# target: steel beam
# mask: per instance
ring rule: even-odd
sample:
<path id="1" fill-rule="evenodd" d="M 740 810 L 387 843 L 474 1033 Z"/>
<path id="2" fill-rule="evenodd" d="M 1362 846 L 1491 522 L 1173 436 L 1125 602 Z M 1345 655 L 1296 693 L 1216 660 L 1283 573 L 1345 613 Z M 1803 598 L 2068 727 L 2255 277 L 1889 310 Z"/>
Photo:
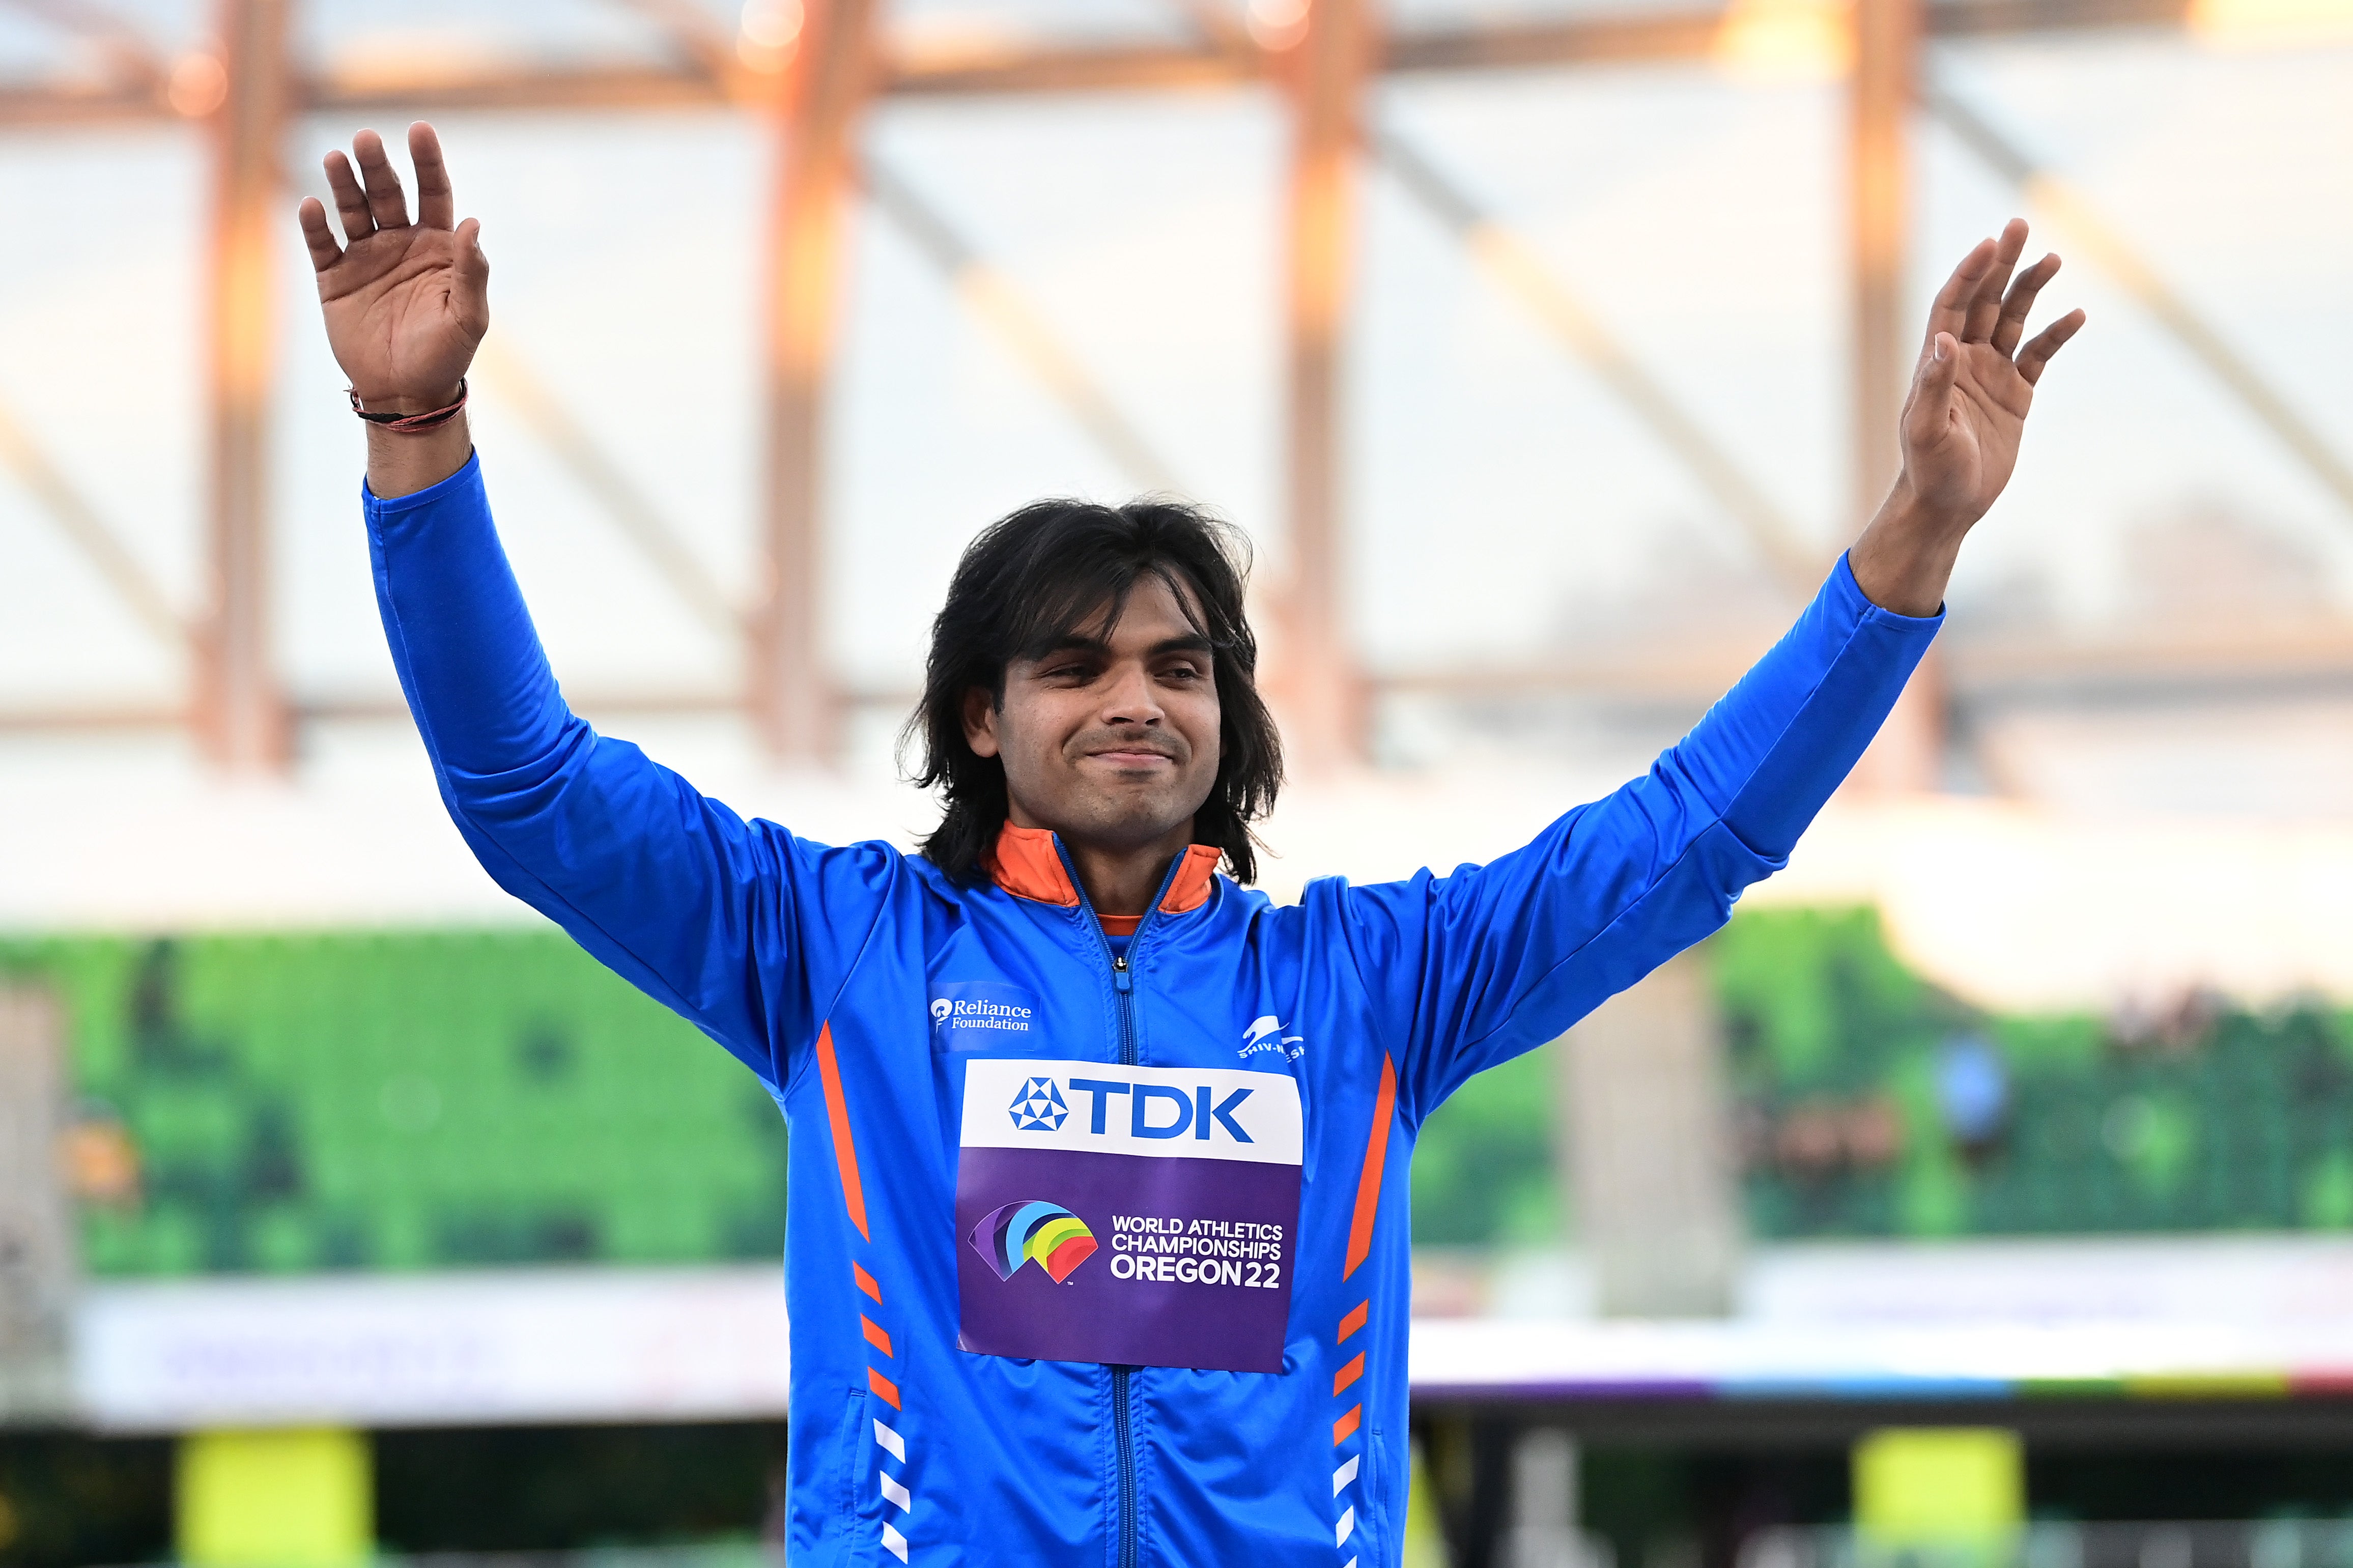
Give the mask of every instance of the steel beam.
<path id="1" fill-rule="evenodd" d="M 215 763 L 234 772 L 260 772 L 283 766 L 288 758 L 289 725 L 271 658 L 269 598 L 267 439 L 275 340 L 271 258 L 285 216 L 279 210 L 279 150 L 289 105 L 286 53 L 289 0 L 221 0 L 217 26 L 228 88 L 210 123 L 215 173 L 210 274 L 205 303 L 209 346 L 209 539 L 206 607 L 197 624 L 192 709 L 199 745 Z"/>
<path id="2" fill-rule="evenodd" d="M 1850 87 L 1849 194 L 1848 223 L 1852 275 L 1852 514 L 1858 522 L 1868 519 L 1883 500 L 1898 471 L 1898 418 L 1906 387 L 1911 353 L 1905 298 L 1906 243 L 1911 215 L 1909 135 L 1919 37 L 1917 0 L 1856 0 L 1854 10 L 1855 58 Z"/>
<path id="3" fill-rule="evenodd" d="M 1345 609 L 1341 356 L 1357 226 L 1356 169 L 1365 81 L 1377 58 L 1376 22 L 1368 0 L 1310 0 L 1299 37 L 1279 56 L 1282 79 L 1293 107 L 1293 132 L 1287 212 L 1286 490 L 1291 573 L 1283 597 L 1282 660 L 1276 690 L 1288 710 L 1284 724 L 1294 760 L 1311 771 L 1354 760 L 1363 754 L 1365 695 L 1349 645 Z"/>
<path id="4" fill-rule="evenodd" d="M 803 23 L 784 82 L 779 174 L 772 213 L 766 268 L 766 487 L 763 537 L 765 574 L 754 616 L 746 690 L 754 726 L 771 755 L 780 761 L 816 764 L 830 755 L 836 705 L 822 658 L 821 457 L 823 401 L 835 333 L 843 246 L 843 216 L 854 173 L 856 128 L 873 84 L 873 0 L 806 0 Z"/>
<path id="5" fill-rule="evenodd" d="M 670 110 L 738 102 L 737 88 L 714 76 L 708 62 L 691 59 L 683 64 L 418 74 L 414 79 L 307 78 L 293 91 L 300 111 L 346 116 L 407 110 Z M 1718 6 L 1597 15 L 1554 21 L 1418 30 L 1391 37 L 1380 47 L 1379 68 L 1391 73 L 1451 73 L 1707 58 L 1724 16 Z M 1184 90 L 1246 84 L 1269 74 L 1264 55 L 1246 49 L 1150 45 L 1029 51 L 988 61 L 873 61 L 875 91 L 914 96 L 985 96 L 1122 90 Z M 1923 17 L 1930 37 L 1960 38 L 2179 26 L 2187 0 L 1938 0 Z M 0 127 L 102 124 L 170 120 L 172 113 L 151 91 L 43 82 L 0 92 Z"/>
<path id="6" fill-rule="evenodd" d="M 1854 64 L 1850 84 L 1849 235 L 1852 277 L 1851 527 L 1861 528 L 1883 502 L 1900 469 L 1899 420 L 1916 350 L 1905 297 L 1907 242 L 1912 212 L 1909 134 L 1922 34 L 1921 0 L 1856 0 L 1853 10 Z M 1936 789 L 1941 780 L 1947 730 L 1937 656 L 1932 651 L 1914 677 L 1853 775 L 1856 787 L 1876 794 L 1911 794 Z"/>

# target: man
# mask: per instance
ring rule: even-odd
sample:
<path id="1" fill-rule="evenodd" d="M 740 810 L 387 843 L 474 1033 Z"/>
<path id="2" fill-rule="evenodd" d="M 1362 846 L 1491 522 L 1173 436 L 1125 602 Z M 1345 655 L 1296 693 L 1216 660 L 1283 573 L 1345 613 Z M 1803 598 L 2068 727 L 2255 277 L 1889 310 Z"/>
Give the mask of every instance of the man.
<path id="1" fill-rule="evenodd" d="M 878 843 L 828 848 L 734 814 L 565 710 L 499 546 L 462 415 L 463 377 L 487 325 L 487 267 L 472 219 L 459 226 L 437 138 L 412 127 L 417 216 L 374 133 L 326 160 L 347 248 L 315 200 L 301 206 L 332 345 L 371 429 L 364 507 L 382 614 L 400 677 L 455 823 L 494 878 L 759 1072 L 792 1123 L 790 1551 L 807 1564 L 896 1560 L 996 1564 L 1395 1563 L 1400 1552 L 1407 1471 L 1408 1156 L 1421 1120 L 1471 1074 L 1538 1045 L 1722 922 L 1743 886 L 1772 872 L 1868 743 L 1933 635 L 1959 542 L 2008 481 L 2036 378 L 2084 319 L 2074 312 L 2020 346 L 2052 257 L 2016 275 L 2025 226 L 1976 247 L 1939 294 L 1902 426 L 1903 477 L 1791 633 L 1652 771 L 1490 866 L 1361 889 L 1328 879 L 1281 910 L 1253 891 L 1251 824 L 1274 800 L 1280 746 L 1258 695 L 1236 551 L 1220 527 L 1182 505 L 1040 502 L 995 524 L 965 553 L 935 627 L 917 732 L 947 811 L 919 858 Z"/>

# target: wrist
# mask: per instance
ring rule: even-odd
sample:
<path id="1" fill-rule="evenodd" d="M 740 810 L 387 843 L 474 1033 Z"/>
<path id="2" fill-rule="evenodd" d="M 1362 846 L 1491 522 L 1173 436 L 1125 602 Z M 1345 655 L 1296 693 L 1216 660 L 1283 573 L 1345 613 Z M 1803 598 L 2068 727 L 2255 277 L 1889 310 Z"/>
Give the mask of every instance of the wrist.
<path id="1" fill-rule="evenodd" d="M 1869 530 L 1880 530 L 1922 543 L 1957 550 L 1960 542 L 1978 519 L 1976 515 L 1965 515 L 1928 499 L 1916 490 L 1908 473 L 1900 475 L 1868 525 Z"/>
<path id="2" fill-rule="evenodd" d="M 403 435 L 372 426 L 367 432 L 367 479 L 369 489 L 378 500 L 392 500 L 427 489 L 456 474 L 470 459 L 473 450 L 469 426 L 462 413 L 450 421 L 420 433 Z"/>
<path id="3" fill-rule="evenodd" d="M 1849 552 L 1849 563 L 1859 587 L 1874 605 L 1900 615 L 1926 618 L 1938 614 L 1962 542 L 1975 519 L 1963 519 L 1925 502 L 1901 478 Z"/>
<path id="4" fill-rule="evenodd" d="M 352 393 L 356 409 L 370 414 L 387 414 L 404 417 L 436 411 L 454 404 L 461 395 L 463 382 L 455 382 L 438 393 L 416 395 L 387 392 L 373 393 L 353 386 Z"/>

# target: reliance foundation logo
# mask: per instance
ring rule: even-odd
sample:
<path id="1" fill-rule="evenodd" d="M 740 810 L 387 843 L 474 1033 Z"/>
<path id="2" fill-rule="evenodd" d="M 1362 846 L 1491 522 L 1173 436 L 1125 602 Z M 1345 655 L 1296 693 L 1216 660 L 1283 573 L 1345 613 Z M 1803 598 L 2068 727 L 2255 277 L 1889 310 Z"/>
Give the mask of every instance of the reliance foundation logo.
<path id="1" fill-rule="evenodd" d="M 1003 1205 L 982 1217 L 970 1234 L 971 1246 L 987 1261 L 1000 1280 L 1009 1280 L 1026 1263 L 1034 1261 L 1057 1284 L 1065 1282 L 1072 1271 L 1097 1250 L 1097 1243 L 1086 1224 L 1062 1206 L 1041 1200 L 1025 1200 Z"/>
<path id="2" fill-rule="evenodd" d="M 943 983 L 929 999 L 928 1013 L 937 1044 L 950 1050 L 999 1049 L 1029 1044 L 1022 1037 L 1032 1036 L 1041 1022 L 1038 997 L 1024 987 L 999 981 Z"/>

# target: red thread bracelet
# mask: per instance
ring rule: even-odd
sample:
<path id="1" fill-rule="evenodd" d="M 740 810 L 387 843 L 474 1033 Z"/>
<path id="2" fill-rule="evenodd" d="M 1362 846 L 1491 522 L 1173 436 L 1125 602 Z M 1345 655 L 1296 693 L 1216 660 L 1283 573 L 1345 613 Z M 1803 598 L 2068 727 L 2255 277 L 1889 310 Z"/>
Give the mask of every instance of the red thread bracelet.
<path id="1" fill-rule="evenodd" d="M 362 419 L 388 433 L 400 434 L 419 434 L 449 423 L 466 405 L 469 395 L 467 382 L 461 378 L 456 401 L 441 408 L 408 416 L 366 410 L 356 389 L 347 389 L 353 412 Z"/>

